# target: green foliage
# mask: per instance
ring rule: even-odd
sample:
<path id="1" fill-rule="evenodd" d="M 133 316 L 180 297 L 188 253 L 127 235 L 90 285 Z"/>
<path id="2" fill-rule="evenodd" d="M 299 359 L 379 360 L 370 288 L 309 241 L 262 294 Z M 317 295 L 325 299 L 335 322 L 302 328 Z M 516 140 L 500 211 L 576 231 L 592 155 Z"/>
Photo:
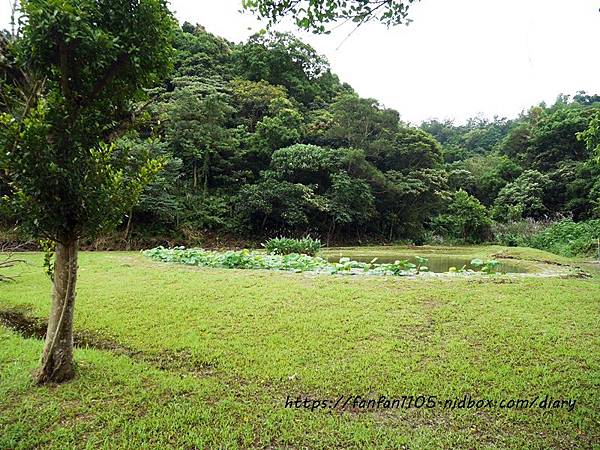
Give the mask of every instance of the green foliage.
<path id="1" fill-rule="evenodd" d="M 517 246 L 524 247 L 531 247 L 535 236 L 545 230 L 552 222 L 544 219 L 538 220 L 531 218 L 505 222 L 494 222 L 492 229 L 495 241 L 499 244 L 513 247 Z"/>
<path id="2" fill-rule="evenodd" d="M 482 242 L 490 238 L 492 222 L 486 208 L 474 197 L 461 189 L 454 194 L 452 199 L 447 208 L 446 212 L 435 219 L 435 227 L 440 234 L 451 239 L 469 243 L 475 243 Z"/>
<path id="3" fill-rule="evenodd" d="M 258 149 L 264 149 L 267 153 L 271 153 L 275 150 L 292 144 L 300 140 L 303 118 L 300 112 L 294 108 L 291 102 L 284 98 L 276 98 L 269 103 L 269 115 L 262 118 L 256 125 L 255 133 L 252 137 L 252 143 Z"/>
<path id="4" fill-rule="evenodd" d="M 466 274 L 478 272 L 489 275 L 493 274 L 497 274 L 502 273 L 496 270 L 500 266 L 500 262 L 496 260 L 483 260 L 479 258 L 476 258 L 471 260 L 467 268 L 466 264 L 459 268 L 455 267 L 450 267 L 447 273 L 453 273 Z"/>
<path id="5" fill-rule="evenodd" d="M 392 170 L 385 172 L 382 184 L 384 190 L 376 199 L 378 210 L 383 217 L 382 232 L 388 232 L 389 241 L 399 237 L 404 238 L 414 237 L 419 238 L 425 233 L 423 224 L 439 210 L 448 199 L 447 182 L 447 175 L 444 170 L 436 169 L 419 170 L 402 172 Z"/>
<path id="6" fill-rule="evenodd" d="M 347 225 L 348 224 L 363 224 L 375 216 L 376 212 L 374 198 L 372 191 L 368 183 L 364 180 L 353 178 L 344 171 L 339 171 L 341 172 L 332 174 L 330 178 L 331 186 L 326 194 L 328 202 L 328 214 L 335 224 Z"/>
<path id="7" fill-rule="evenodd" d="M 598 239 L 600 239 L 600 220 L 593 220 L 577 223 L 570 220 L 563 220 L 552 225 L 532 238 L 531 243 L 532 247 L 552 252 L 560 255 L 569 256 L 589 256 L 596 255 L 598 250 Z"/>
<path id="8" fill-rule="evenodd" d="M 600 219 L 579 222 L 575 222 L 569 218 L 554 222 L 543 220 L 528 219 L 514 222 L 494 224 L 494 233 L 496 241 L 502 245 L 528 247 L 536 248 L 565 256 L 596 256 L 598 251 L 598 239 L 600 235 Z"/>
<path id="9" fill-rule="evenodd" d="M 178 217 L 178 221 L 181 225 L 182 229 L 187 229 L 201 231 L 212 230 L 210 231 L 234 229 L 236 225 L 233 221 L 229 220 L 229 216 L 232 203 L 232 198 L 226 195 L 207 195 L 200 194 L 196 195 L 188 195 L 182 200 L 181 207 L 182 211 Z"/>
<path id="10" fill-rule="evenodd" d="M 598 165 L 593 159 L 595 127 L 594 121 L 600 107 L 597 96 L 579 93 L 571 98 L 561 94 L 553 105 L 540 104 L 533 107 L 516 119 L 512 120 L 497 118 L 493 120 L 471 119 L 464 125 L 455 125 L 451 122 L 430 121 L 422 123 L 421 128 L 433 135 L 442 145 L 450 187 L 453 191 L 462 189 L 475 196 L 486 206 L 494 206 L 494 218 L 501 221 L 518 221 L 522 218 L 535 218 L 571 215 L 578 221 L 596 217 L 599 199 L 596 185 Z M 525 172 L 522 179 L 516 180 Z"/>
<path id="11" fill-rule="evenodd" d="M 327 174 L 333 167 L 333 152 L 327 149 L 313 145 L 295 144 L 295 145 L 275 151 L 272 156 L 271 163 L 271 168 L 283 177 L 291 181 L 306 179 L 306 177 L 323 174 Z"/>
<path id="12" fill-rule="evenodd" d="M 309 216 L 314 212 L 322 209 L 322 199 L 314 194 L 313 188 L 297 183 L 292 183 L 285 181 L 280 181 L 272 177 L 268 177 L 255 184 L 244 185 L 240 190 L 234 201 L 234 207 L 238 220 L 255 233 L 266 228 L 283 232 L 298 229 L 306 229 L 309 223 Z"/>
<path id="13" fill-rule="evenodd" d="M 418 256 L 415 256 L 416 266 L 417 273 L 422 272 L 428 272 L 429 270 L 429 266 L 428 268 L 429 259 Z"/>
<path id="14" fill-rule="evenodd" d="M 456 125 L 451 121 L 441 122 L 437 120 L 424 121 L 421 125 L 421 129 L 431 134 L 444 147 L 444 153 L 447 162 L 451 162 L 463 160 L 473 156 L 490 154 L 498 148 L 511 126 L 511 122 L 504 118 L 495 117 L 492 121 L 476 117 L 469 119 L 465 125 Z"/>
<path id="15" fill-rule="evenodd" d="M 595 153 L 596 157 L 600 159 L 600 112 L 597 112 L 594 116 L 590 121 L 587 129 L 579 133 L 577 136 L 578 139 L 586 144 L 588 150 Z"/>
<path id="16" fill-rule="evenodd" d="M 304 105 L 308 106 L 314 103 L 329 102 L 337 92 L 336 88 L 338 84 L 330 75 L 328 61 L 310 46 L 289 33 L 272 32 L 254 34 L 246 43 L 235 49 L 233 56 L 235 71 L 239 76 L 254 82 L 259 82 L 263 80 L 274 86 L 283 86 L 291 96 Z"/>
<path id="17" fill-rule="evenodd" d="M 450 165 L 451 171 L 467 171 L 465 172 L 458 172 L 462 178 L 456 178 L 456 173 L 453 181 L 456 190 L 463 189 L 475 196 L 486 206 L 491 206 L 501 190 L 509 183 L 515 180 L 522 172 L 522 168 L 512 160 L 505 156 L 492 153 L 484 155 L 476 155 L 459 162 Z"/>
<path id="18" fill-rule="evenodd" d="M 95 188 L 85 195 L 110 199 L 111 211 L 106 203 L 83 213 L 96 214 L 108 222 L 103 231 L 121 220 L 126 236 L 133 231 L 161 238 L 189 233 L 230 233 L 243 238 L 261 239 L 275 235 L 324 235 L 328 241 L 403 240 L 422 243 L 438 232 L 451 239 L 479 242 L 491 237 L 480 207 L 462 205 L 479 218 L 473 222 L 446 220 L 456 192 L 465 191 L 490 210 L 497 221 L 519 222 L 524 218 L 572 216 L 576 222 L 600 217 L 600 165 L 593 156 L 598 145 L 598 96 L 579 93 L 572 98 L 561 96 L 554 105 L 538 104 L 514 120 L 473 118 L 462 124 L 431 120 L 414 129 L 401 121 L 399 112 L 382 106 L 377 100 L 362 98 L 330 72 L 329 63 L 310 46 L 288 33 L 263 32 L 238 45 L 209 33 L 200 25 L 185 24 L 171 36 L 175 48 L 174 71 L 162 86 L 149 92 L 156 98 L 145 113 L 136 113 L 136 130 L 124 137 L 115 124 L 134 109 L 133 102 L 113 102 L 112 123 L 97 126 L 107 128 L 100 145 L 89 145 L 98 161 L 88 165 Z M 31 153 L 50 186 L 62 177 L 49 172 L 50 162 L 35 152 Z M 3 71 L 4 91 L 16 93 L 20 85 L 14 78 L 18 71 Z M 3 209 L 4 222 L 11 224 L 23 216 L 12 202 Z M 15 65 L 21 54 L 2 45 L 3 61 Z M 8 180 L 0 178 L 0 195 L 18 199 Z M 80 135 L 97 129 L 95 123 L 74 124 L 75 135 Z M 496 238 L 504 242 L 527 241 L 507 233 Z M 10 96 L 0 98 L 0 109 L 15 111 L 14 104 L 2 106 Z M 142 186 L 160 166 L 160 172 L 142 191 Z M 105 161 L 111 161 L 107 173 L 96 169 Z M 60 79 L 55 79 L 52 92 L 60 92 Z M 56 197 L 56 189 L 51 189 L 43 201 Z M 30 114 L 48 115 L 41 106 Z M 22 197 L 22 205 L 37 205 L 26 197 Z M 67 171 L 84 168 L 80 161 Z M 8 133 L 16 137 L 21 124 Z M 134 100 L 140 99 L 145 92 L 137 90 Z M 359 11 L 367 2 L 354 2 Z M 39 130 L 33 133 L 39 137 L 48 130 Z M 36 146 L 46 145 L 38 138 Z M 139 193 L 139 204 L 132 206 Z M 32 126 L 41 120 L 26 122 Z M 310 2 L 309 9 L 320 3 Z"/>
<path id="19" fill-rule="evenodd" d="M 54 257 L 56 246 L 55 242 L 47 239 L 45 240 L 40 240 L 39 244 L 43 253 L 43 266 L 47 275 L 51 281 L 54 281 L 55 263 Z"/>
<path id="20" fill-rule="evenodd" d="M 160 247 L 142 252 L 148 257 L 165 262 L 173 262 L 190 265 L 213 267 L 245 269 L 261 269 L 280 270 L 300 272 L 320 269 L 328 264 L 324 259 L 295 253 L 283 255 L 254 252 L 248 250 L 219 252 L 200 249 L 186 249 L 182 246 L 171 249 Z"/>
<path id="21" fill-rule="evenodd" d="M 239 116 L 243 119 L 246 124 L 252 132 L 255 128 L 257 123 L 265 116 L 269 114 L 272 102 L 278 99 L 283 99 L 287 98 L 287 90 L 282 86 L 275 86 L 262 79 L 256 82 L 244 79 L 236 79 L 231 82 L 232 94 L 236 104 Z"/>
<path id="22" fill-rule="evenodd" d="M 500 262 L 496 260 L 486 260 L 484 261 L 480 259 L 474 259 L 470 261 L 470 265 L 477 269 L 480 269 L 481 272 L 487 274 L 492 274 L 497 273 L 497 269 L 500 264 Z"/>
<path id="23" fill-rule="evenodd" d="M 316 255 L 320 250 L 322 245 L 320 240 L 311 238 L 308 236 L 300 239 L 278 237 L 280 238 L 271 238 L 262 245 L 268 252 L 272 254 L 285 255 L 294 253 L 312 256 Z"/>
<path id="24" fill-rule="evenodd" d="M 548 213 L 548 209 L 545 204 L 546 194 L 550 186 L 550 181 L 549 177 L 535 170 L 526 170 L 513 182 L 506 185 L 499 193 L 494 205 L 493 211 L 493 215 L 496 220 L 501 221 L 515 220 L 528 217 L 539 218 Z"/>
<path id="25" fill-rule="evenodd" d="M 173 77 L 174 82 L 180 84 L 188 80 L 201 80 L 207 85 L 218 84 L 233 77 L 233 70 L 229 63 L 231 56 L 231 48 L 229 43 L 223 38 L 210 34 L 200 25 L 195 25 L 185 22 L 175 35 L 174 44 L 177 54 Z"/>
<path id="26" fill-rule="evenodd" d="M 143 251 L 143 255 L 158 261 L 216 268 L 241 269 L 255 269 L 278 270 L 300 272 L 314 272 L 327 274 L 383 276 L 411 276 L 429 272 L 427 265 L 428 259 L 420 257 L 416 257 L 417 265 L 406 260 L 397 260 L 392 263 L 376 263 L 377 257 L 368 263 L 353 260 L 347 257 L 341 257 L 338 262 L 329 262 L 322 258 L 299 253 L 280 253 L 272 252 L 267 254 L 248 250 L 219 252 L 200 249 L 187 249 L 183 247 L 177 247 L 169 249 L 161 247 Z M 461 272 L 475 273 L 478 268 L 481 273 L 489 274 L 496 273 L 499 262 L 495 260 L 485 260 L 473 259 L 471 263 L 472 269 L 461 268 Z M 281 248 L 289 244 L 282 241 L 273 244 L 273 248 Z M 449 272 L 457 272 L 456 269 Z"/>
<path id="27" fill-rule="evenodd" d="M 192 178 L 193 182 L 192 186 L 194 190 L 201 189 L 207 194 L 209 182 L 213 169 L 214 161 L 220 161 L 224 152 L 228 151 L 237 145 L 233 132 L 224 125 L 234 110 L 229 104 L 226 95 L 219 93 L 214 90 L 203 95 L 194 94 L 193 87 L 188 87 L 176 90 L 167 105 L 168 111 L 166 129 L 166 138 L 170 144 L 174 156 L 179 157 L 192 172 L 187 174 Z"/>
<path id="28" fill-rule="evenodd" d="M 399 113 L 394 110 L 382 108 L 375 99 L 365 99 L 352 92 L 340 94 L 330 106 L 331 118 L 325 135 L 328 143 L 336 147 L 350 147 L 364 149 L 368 155 L 374 154 L 381 144 L 392 138 L 398 130 L 399 118 Z"/>
<path id="29" fill-rule="evenodd" d="M 385 172 L 390 170 L 401 171 L 425 169 L 432 169 L 440 166 L 443 160 L 441 147 L 437 141 L 429 134 L 417 128 L 401 127 L 398 130 L 389 141 L 388 146 L 379 141 L 380 148 L 373 154 L 372 158 L 376 166 L 381 170 Z"/>
<path id="30" fill-rule="evenodd" d="M 10 181 L 10 192 L 6 199 L 20 218 L 20 223 L 30 229 L 33 235 L 63 242 L 72 241 L 83 235 L 94 235 L 106 231 L 121 221 L 123 212 L 129 209 L 160 164 L 155 160 L 149 160 L 134 169 L 127 165 L 115 164 L 113 139 L 122 133 L 123 125 L 131 120 L 135 101 L 145 98 L 144 88 L 149 87 L 167 74 L 170 65 L 173 19 L 164 2 L 157 0 L 129 2 L 78 0 L 55 2 L 29 0 L 21 4 L 25 18 L 22 35 L 9 49 L 16 57 L 16 65 L 28 74 L 12 83 L 25 93 L 23 103 L 19 101 L 0 114 L 0 147 L 5 148 L 0 157 L 0 168 Z"/>
<path id="31" fill-rule="evenodd" d="M 161 169 L 145 187 L 140 196 L 138 202 L 128 213 L 131 222 L 144 220 L 151 223 L 158 223 L 169 226 L 176 223 L 180 220 L 185 199 L 180 197 L 177 184 L 182 176 L 181 172 L 183 163 L 181 159 L 173 155 L 164 142 L 153 138 L 144 139 L 132 133 L 116 142 L 116 153 L 119 158 L 126 158 L 129 164 L 141 164 L 148 159 L 160 161 Z"/>
<path id="32" fill-rule="evenodd" d="M 584 160 L 589 156 L 584 142 L 577 139 L 578 134 L 586 130 L 593 110 L 581 107 L 577 102 L 573 104 L 558 108 L 543 115 L 533 130 L 529 144 L 524 150 L 524 157 L 527 164 L 534 169 L 546 172 L 556 168 L 558 164 L 567 160 Z"/>

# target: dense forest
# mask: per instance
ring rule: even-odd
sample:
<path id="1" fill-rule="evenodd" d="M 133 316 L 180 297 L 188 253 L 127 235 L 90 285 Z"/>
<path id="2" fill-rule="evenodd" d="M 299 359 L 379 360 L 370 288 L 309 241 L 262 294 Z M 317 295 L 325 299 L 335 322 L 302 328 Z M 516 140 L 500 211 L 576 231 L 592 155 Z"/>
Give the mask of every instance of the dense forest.
<path id="1" fill-rule="evenodd" d="M 266 237 L 311 235 L 327 242 L 475 242 L 505 240 L 509 244 L 520 244 L 514 224 L 550 222 L 565 218 L 583 222 L 600 216 L 600 167 L 594 155 L 594 134 L 589 131 L 599 121 L 600 97 L 580 92 L 573 96 L 561 95 L 553 105 L 538 104 L 514 119 L 471 119 L 464 126 L 432 119 L 416 127 L 402 121 L 400 112 L 382 106 L 377 100 L 363 98 L 331 72 L 327 59 L 293 35 L 274 32 L 258 34 L 238 45 L 207 32 L 202 26 L 185 23 L 175 35 L 176 56 L 172 75 L 142 108 L 134 128 L 118 141 L 113 156 L 128 155 L 131 165 L 149 156 L 159 161 L 163 169 L 144 191 L 139 202 L 124 219 L 119 234 L 127 242 L 155 240 L 171 243 L 199 243 L 208 238 L 231 236 L 257 242 Z M 9 217 L 7 223 L 19 220 Z"/>

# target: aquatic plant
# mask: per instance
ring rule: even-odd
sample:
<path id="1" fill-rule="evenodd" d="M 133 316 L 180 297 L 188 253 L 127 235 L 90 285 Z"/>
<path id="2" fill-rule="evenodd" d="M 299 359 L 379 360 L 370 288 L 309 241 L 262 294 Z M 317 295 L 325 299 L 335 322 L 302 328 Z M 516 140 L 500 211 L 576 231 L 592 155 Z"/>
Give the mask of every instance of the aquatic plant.
<path id="1" fill-rule="evenodd" d="M 470 263 L 471 266 L 475 268 L 479 268 L 481 272 L 489 274 L 498 273 L 497 269 L 501 263 L 496 260 L 488 260 L 484 261 L 480 259 L 473 259 Z"/>
<path id="2" fill-rule="evenodd" d="M 341 257 L 338 262 L 329 262 L 322 258 L 296 253 L 283 255 L 247 250 L 218 252 L 195 248 L 176 247 L 172 248 L 157 247 L 152 249 L 143 251 L 144 255 L 154 260 L 206 267 L 240 269 L 261 269 L 300 272 L 312 272 L 334 274 L 365 275 L 396 276 L 412 276 L 429 271 L 427 258 L 416 257 L 416 264 L 406 260 L 397 260 L 392 263 L 376 263 L 377 257 L 369 262 L 356 261 L 346 257 Z M 492 273 L 498 261 L 486 261 L 481 264 L 481 271 L 485 273 Z M 478 267 L 477 260 L 472 260 L 472 266 Z M 476 272 L 470 268 L 469 272 Z M 465 271 L 464 267 L 459 271 Z"/>

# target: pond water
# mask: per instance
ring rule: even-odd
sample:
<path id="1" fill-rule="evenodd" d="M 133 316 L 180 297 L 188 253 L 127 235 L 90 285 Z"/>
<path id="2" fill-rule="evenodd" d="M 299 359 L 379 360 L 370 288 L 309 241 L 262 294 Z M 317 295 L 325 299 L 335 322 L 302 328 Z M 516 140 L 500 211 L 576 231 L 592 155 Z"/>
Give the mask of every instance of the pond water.
<path id="1" fill-rule="evenodd" d="M 479 270 L 470 265 L 471 258 L 465 258 L 456 256 L 440 255 L 429 255 L 427 258 L 429 262 L 428 267 L 431 272 L 438 273 L 447 273 L 450 267 L 454 267 L 459 270 L 464 266 L 467 269 Z M 388 255 L 377 257 L 376 263 L 393 263 L 397 260 L 407 260 L 416 264 L 415 256 L 398 254 L 392 257 Z M 497 272 L 506 273 L 525 273 L 528 271 L 523 268 L 510 264 L 501 261 L 501 263 L 496 269 Z M 361 262 L 370 262 L 377 256 L 369 255 L 351 254 L 350 259 Z M 340 257 L 345 255 L 330 255 L 325 258 L 330 262 L 338 262 Z M 486 258 L 481 259 L 485 261 Z"/>

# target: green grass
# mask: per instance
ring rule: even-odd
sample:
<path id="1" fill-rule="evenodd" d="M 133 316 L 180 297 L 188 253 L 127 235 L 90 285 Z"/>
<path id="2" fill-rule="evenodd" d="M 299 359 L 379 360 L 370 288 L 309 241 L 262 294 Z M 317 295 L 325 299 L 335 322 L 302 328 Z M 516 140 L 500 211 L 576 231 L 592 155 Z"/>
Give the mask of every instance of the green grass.
<path id="1" fill-rule="evenodd" d="M 409 279 L 386 277 L 345 277 L 246 270 L 208 269 L 152 262 L 138 253 L 82 253 L 74 327 L 138 352 L 131 356 L 93 348 L 77 349 L 78 377 L 64 386 L 33 387 L 29 374 L 36 367 L 43 343 L 0 327 L 0 448 L 396 448 L 591 448 L 600 441 L 600 279 L 559 278 Z M 436 395 L 441 399 L 458 397 L 468 393 L 475 397 L 501 399 L 553 396 L 578 400 L 573 411 L 529 409 L 446 410 L 441 408 L 389 410 L 308 410 L 283 408 L 287 395 L 329 398 L 352 394 L 366 397 L 414 395 Z M 0 285 L 0 309 L 25 307 L 33 317 L 45 317 L 49 310 L 50 283 L 41 270 L 41 254 L 27 254 L 30 265 L 13 269 L 17 282 Z M 446 250 L 471 257 L 485 257 L 503 250 L 524 259 L 568 263 L 573 261 L 535 250 L 492 247 L 461 247 Z M 346 257 L 382 249 L 343 250 Z M 415 252 L 427 257 L 423 247 Z"/>

